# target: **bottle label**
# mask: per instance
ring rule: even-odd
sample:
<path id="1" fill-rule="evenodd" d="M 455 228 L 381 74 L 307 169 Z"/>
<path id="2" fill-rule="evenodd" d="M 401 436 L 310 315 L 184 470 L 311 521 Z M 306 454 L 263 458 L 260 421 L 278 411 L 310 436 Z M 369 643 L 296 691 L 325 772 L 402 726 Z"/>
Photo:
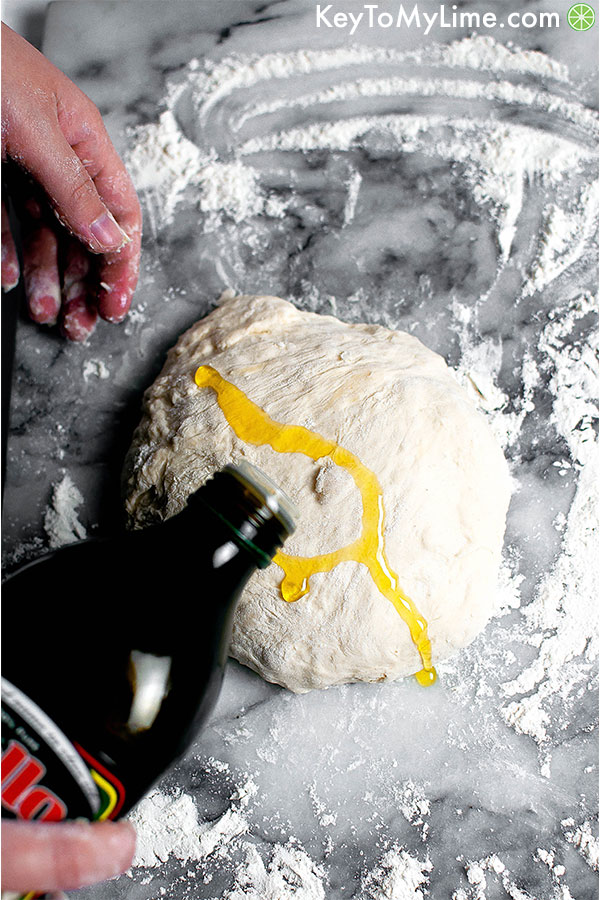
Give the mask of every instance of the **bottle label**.
<path id="1" fill-rule="evenodd" d="M 72 743 L 42 709 L 14 685 L 2 677 L 2 770 L 1 789 L 2 815 L 14 818 L 45 821 L 58 821 L 68 818 L 104 819 L 116 817 L 123 804 L 125 792 L 118 779 L 80 746 Z"/>

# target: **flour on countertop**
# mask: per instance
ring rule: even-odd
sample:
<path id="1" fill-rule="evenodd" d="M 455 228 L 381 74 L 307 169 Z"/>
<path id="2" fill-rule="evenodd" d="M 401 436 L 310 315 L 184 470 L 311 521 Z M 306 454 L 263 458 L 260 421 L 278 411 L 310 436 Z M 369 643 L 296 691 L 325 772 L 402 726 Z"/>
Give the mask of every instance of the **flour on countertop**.
<path id="1" fill-rule="evenodd" d="M 308 790 L 315 816 L 320 826 L 327 827 L 336 823 L 337 817 L 335 813 L 328 812 L 325 804 L 319 798 L 317 794 L 317 789 L 315 784 L 311 784 Z"/>
<path id="2" fill-rule="evenodd" d="M 431 806 L 429 801 L 426 796 L 423 788 L 409 780 L 394 786 L 394 796 L 399 809 L 403 816 L 411 825 L 421 828 L 421 835 L 424 842 L 427 837 L 429 829 L 429 825 L 426 820 L 431 811 Z"/>
<path id="3" fill-rule="evenodd" d="M 598 476 L 597 465 L 597 445 L 593 425 L 598 412 L 596 399 L 598 395 L 598 346 L 572 344 L 571 336 L 580 319 L 595 312 L 595 298 L 584 296 L 573 300 L 565 316 L 555 316 L 542 331 L 539 342 L 552 374 L 550 383 L 554 398 L 551 422 L 569 447 L 573 464 L 579 468 L 576 492 L 564 526 L 561 553 L 553 569 L 540 582 L 534 601 L 522 610 L 523 619 L 516 638 L 537 648 L 536 658 L 513 680 L 502 685 L 506 697 L 522 694 L 520 699 L 508 703 L 501 711 L 507 722 L 519 732 L 529 734 L 542 746 L 548 740 L 547 727 L 550 721 L 549 706 L 559 698 L 565 710 L 576 686 L 594 684 L 599 640 L 595 628 L 599 576 L 597 545 Z"/>
<path id="4" fill-rule="evenodd" d="M 210 860 L 219 859 L 222 866 L 243 854 L 243 861 L 233 866 L 233 881 L 220 900 L 324 900 L 327 894 L 327 878 L 325 870 L 315 862 L 295 838 L 263 847 L 248 841 L 252 826 L 245 812 L 256 791 L 256 784 L 246 775 L 241 785 L 231 793 L 229 808 L 210 823 L 201 821 L 192 796 L 179 789 L 169 794 L 156 789 L 139 803 L 129 816 L 137 830 L 137 846 L 132 868 L 128 873 L 132 879 L 140 868 L 155 869 L 172 857 L 190 866 L 209 884 L 212 878 L 207 867 Z M 433 866 L 428 858 L 421 859 L 397 844 L 383 852 L 378 863 L 363 875 L 356 900 L 425 900 L 425 891 Z M 422 795 L 410 782 L 407 786 L 408 805 L 403 813 L 412 819 L 416 808 L 425 815 L 429 810 L 428 803 L 422 798 L 414 801 L 414 794 Z M 230 774 L 229 765 L 211 758 L 208 765 L 212 772 Z M 316 809 L 321 813 L 324 807 L 317 800 Z"/>
<path id="5" fill-rule="evenodd" d="M 104 361 L 97 359 L 89 359 L 84 363 L 83 370 L 83 377 L 86 382 L 91 378 L 105 379 L 110 376 L 110 372 Z"/>
<path id="6" fill-rule="evenodd" d="M 200 827 L 197 811 L 192 797 L 180 791 L 170 796 L 155 790 L 143 798 L 130 814 L 129 818 L 136 827 L 137 839 L 135 856 L 133 862 L 134 867 L 154 867 L 167 860 L 172 855 L 185 860 L 197 860 L 202 858 L 199 839 Z"/>
<path id="7" fill-rule="evenodd" d="M 482 859 L 466 862 L 464 866 L 468 887 L 453 891 L 452 900 L 487 900 L 497 896 L 494 888 L 499 885 L 504 895 L 512 900 L 536 900 L 531 894 L 518 886 L 508 868 L 496 853 Z M 544 900 L 579 900 L 572 896 L 566 884 L 561 881 L 566 871 L 564 866 L 556 863 L 554 851 L 547 851 L 539 847 L 532 862 L 544 865 L 549 869 L 552 879 L 551 894 L 545 894 Z M 488 895 L 488 890 L 493 891 Z"/>
<path id="8" fill-rule="evenodd" d="M 556 204 L 551 204 L 544 210 L 542 231 L 540 237 L 537 257 L 534 261 L 524 289 L 525 296 L 541 290 L 577 260 L 581 255 L 585 246 L 596 234 L 598 215 L 598 192 L 597 185 L 589 185 L 582 189 L 576 203 L 568 210 Z"/>
<path id="9" fill-rule="evenodd" d="M 565 838 L 577 848 L 588 864 L 593 869 L 597 871 L 599 867 L 599 840 L 597 834 L 593 833 L 591 822 L 585 821 L 579 826 L 575 827 L 575 822 L 573 818 L 568 818 L 560 822 L 564 829 Z"/>
<path id="10" fill-rule="evenodd" d="M 276 844 L 271 848 L 270 861 L 266 864 L 255 846 L 248 843 L 244 846 L 245 860 L 236 870 L 232 887 L 224 893 L 221 900 L 325 900 L 324 871 L 314 863 L 302 848 L 295 842 L 290 841 L 286 844 Z"/>
<path id="11" fill-rule="evenodd" d="M 428 857 L 422 861 L 401 848 L 396 846 L 386 852 L 377 866 L 363 878 L 358 896 L 359 900 L 424 900 L 429 879 L 429 873 L 434 869 Z"/>
<path id="12" fill-rule="evenodd" d="M 77 511 L 83 502 L 83 496 L 72 480 L 69 474 L 65 473 L 61 481 L 54 486 L 51 500 L 44 517 L 44 527 L 51 549 L 56 549 L 78 540 L 84 540 L 87 536 L 86 529 L 78 519 Z"/>
<path id="13" fill-rule="evenodd" d="M 225 854 L 228 843 L 249 830 L 249 825 L 243 813 L 256 792 L 256 786 L 248 775 L 244 782 L 232 792 L 229 806 L 221 816 L 209 823 L 201 823 L 192 797 L 179 789 L 171 794 L 161 793 L 157 788 L 142 799 L 130 814 L 130 819 L 136 827 L 138 837 L 133 867 L 155 867 L 166 861 L 171 856 L 187 861 L 200 861 L 214 854 Z M 207 766 L 215 772 L 228 773 L 229 767 L 217 760 L 210 759 Z"/>
<path id="14" fill-rule="evenodd" d="M 251 777 L 246 776 L 244 782 L 232 792 L 229 807 L 213 821 L 201 823 L 193 798 L 179 789 L 168 795 L 156 789 L 139 803 L 129 816 L 137 830 L 137 846 L 132 868 L 128 874 L 133 877 L 136 870 L 142 867 L 148 869 L 155 868 L 172 857 L 189 864 L 206 862 L 210 858 L 232 859 L 234 850 L 243 851 L 244 862 L 235 868 L 232 887 L 223 894 L 222 900 L 237 900 L 242 897 L 258 900 L 324 900 L 323 873 L 294 839 L 284 844 L 273 844 L 268 852 L 266 861 L 255 846 L 243 838 L 250 830 L 250 824 L 244 813 L 256 792 L 256 786 Z M 211 758 L 208 768 L 215 773 L 229 774 L 229 765 Z M 204 880 L 210 881 L 210 874 Z"/>
<path id="15" fill-rule="evenodd" d="M 393 76 L 376 79 L 352 76 L 364 63 L 401 64 L 425 62 L 433 68 L 463 66 L 468 70 L 488 70 L 510 76 L 520 72 L 565 82 L 566 70 L 542 54 L 504 46 L 489 38 L 475 36 L 415 53 L 360 47 L 227 58 L 203 70 L 196 59 L 189 64 L 184 78 L 170 86 L 159 120 L 133 130 L 127 163 L 137 189 L 146 194 L 153 230 L 168 226 L 188 187 L 195 188 L 204 231 L 212 231 L 226 218 L 238 223 L 257 214 L 275 217 L 285 216 L 286 202 L 271 191 L 262 189 L 258 173 L 247 159 L 268 151 L 349 150 L 368 132 L 390 133 L 400 149 L 432 155 L 462 163 L 477 202 L 493 204 L 503 261 L 508 259 L 522 207 L 525 183 L 535 179 L 557 184 L 595 157 L 595 150 L 566 137 L 516 122 L 494 122 L 490 117 L 462 119 L 452 115 L 375 115 L 346 118 L 295 127 L 242 142 L 236 138 L 235 160 L 222 160 L 210 142 L 210 116 L 233 92 L 276 79 L 289 82 L 295 75 L 342 70 L 346 79 L 322 92 L 262 102 L 256 99 L 232 113 L 228 126 L 235 136 L 247 122 L 285 108 L 318 108 L 352 98 L 409 95 L 483 100 L 553 113 L 592 138 L 597 131 L 596 113 L 562 95 L 510 81 L 484 83 L 428 76 L 423 78 Z M 576 206 L 568 210 L 553 204 L 545 212 L 546 224 L 528 281 L 528 291 L 540 289 L 580 256 L 586 240 L 593 234 L 597 213 L 597 188 L 583 190 Z M 183 97 L 192 99 L 198 145 L 185 135 L 176 115 Z M 356 172 L 349 180 L 345 216 L 347 223 L 352 217 L 359 185 Z"/>
<path id="16" fill-rule="evenodd" d="M 554 850 L 547 851 L 542 848 L 538 848 L 535 857 L 544 863 L 553 873 L 556 877 L 560 877 L 565 874 L 566 869 L 563 865 L 556 863 L 556 855 Z"/>
<path id="17" fill-rule="evenodd" d="M 577 488 L 568 514 L 556 524 L 561 528 L 562 548 L 553 569 L 540 579 L 533 601 L 522 608 L 520 620 L 510 629 L 507 639 L 536 649 L 534 659 L 512 680 L 501 686 L 507 700 L 500 714 L 517 733 L 529 735 L 540 747 L 541 774 L 548 775 L 551 756 L 549 726 L 553 716 L 560 722 L 568 720 L 568 710 L 578 691 L 596 686 L 598 640 L 595 626 L 599 576 L 597 552 L 598 529 L 597 524 L 598 497 L 597 442 L 594 425 L 598 415 L 598 350 L 595 332 L 589 342 L 573 340 L 581 321 L 596 315 L 597 298 L 587 295 L 574 298 L 561 313 L 552 313 L 538 338 L 540 371 L 529 356 L 524 359 L 522 374 L 523 393 L 508 412 L 509 398 L 496 386 L 504 352 L 499 338 L 475 339 L 474 310 L 454 304 L 462 357 L 456 376 L 467 387 L 471 384 L 473 397 L 488 417 L 501 446 L 511 448 L 516 470 L 519 437 L 529 415 L 535 412 L 534 394 L 543 377 L 547 379 L 552 400 L 551 423 L 569 451 L 570 459 L 563 462 L 561 472 L 577 471 Z M 518 605 L 518 585 L 508 572 L 505 590 L 507 612 Z"/>

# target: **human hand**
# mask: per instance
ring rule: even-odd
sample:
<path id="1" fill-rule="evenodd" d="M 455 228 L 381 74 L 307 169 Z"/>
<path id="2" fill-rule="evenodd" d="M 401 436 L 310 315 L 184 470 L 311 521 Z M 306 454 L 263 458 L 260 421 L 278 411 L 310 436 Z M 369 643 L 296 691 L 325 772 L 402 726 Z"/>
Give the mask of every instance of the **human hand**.
<path id="1" fill-rule="evenodd" d="M 135 830 L 128 821 L 91 823 L 83 822 L 69 822 L 47 823 L 3 820 L 2 825 L 2 891 L 28 892 L 33 890 L 41 892 L 73 890 L 102 881 L 122 873 L 131 865 L 135 847 Z"/>
<path id="2" fill-rule="evenodd" d="M 12 171 L 9 187 L 16 215 L 22 225 L 23 278 L 30 317 L 38 323 L 52 325 L 58 321 L 63 335 L 72 340 L 84 342 L 94 329 L 98 316 L 110 322 L 121 322 L 129 308 L 138 277 L 141 240 L 141 209 L 132 183 L 108 135 L 98 109 L 84 93 L 36 49 L 2 23 L 2 159 Z M 2 208 L 2 289 L 9 290 L 19 281 L 19 263 L 4 204 Z"/>

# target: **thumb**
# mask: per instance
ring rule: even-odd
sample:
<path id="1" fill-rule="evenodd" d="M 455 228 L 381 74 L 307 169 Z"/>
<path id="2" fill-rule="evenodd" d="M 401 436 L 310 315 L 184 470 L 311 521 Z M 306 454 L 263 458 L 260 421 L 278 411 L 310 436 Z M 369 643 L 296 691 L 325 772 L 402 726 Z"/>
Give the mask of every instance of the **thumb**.
<path id="1" fill-rule="evenodd" d="M 116 822 L 32 822 L 2 819 L 2 882 L 4 890 L 17 892 L 74 890 L 115 876 L 123 872 L 131 865 L 135 847 L 135 831 L 127 820 Z"/>
<path id="2" fill-rule="evenodd" d="M 99 194 L 94 182 L 82 161 L 63 135 L 59 126 L 45 129 L 45 140 L 40 140 L 39 134 L 34 145 L 30 145 L 24 164 L 30 173 L 44 189 L 60 221 L 94 253 L 116 252 L 131 240 L 119 225 Z"/>

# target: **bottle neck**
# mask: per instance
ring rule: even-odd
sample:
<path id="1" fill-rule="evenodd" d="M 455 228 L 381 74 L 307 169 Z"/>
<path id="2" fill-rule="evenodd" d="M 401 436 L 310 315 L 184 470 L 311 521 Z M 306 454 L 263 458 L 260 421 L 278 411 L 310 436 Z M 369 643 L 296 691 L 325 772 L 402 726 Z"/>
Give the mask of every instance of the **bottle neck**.
<path id="1" fill-rule="evenodd" d="M 217 473 L 189 498 L 186 513 L 192 517 L 209 512 L 229 531 L 231 539 L 242 549 L 248 553 L 257 567 L 266 568 L 279 548 L 294 528 L 293 522 L 275 493 L 266 489 L 264 483 L 257 483 L 254 477 L 255 471 L 247 467 L 227 467 Z"/>

